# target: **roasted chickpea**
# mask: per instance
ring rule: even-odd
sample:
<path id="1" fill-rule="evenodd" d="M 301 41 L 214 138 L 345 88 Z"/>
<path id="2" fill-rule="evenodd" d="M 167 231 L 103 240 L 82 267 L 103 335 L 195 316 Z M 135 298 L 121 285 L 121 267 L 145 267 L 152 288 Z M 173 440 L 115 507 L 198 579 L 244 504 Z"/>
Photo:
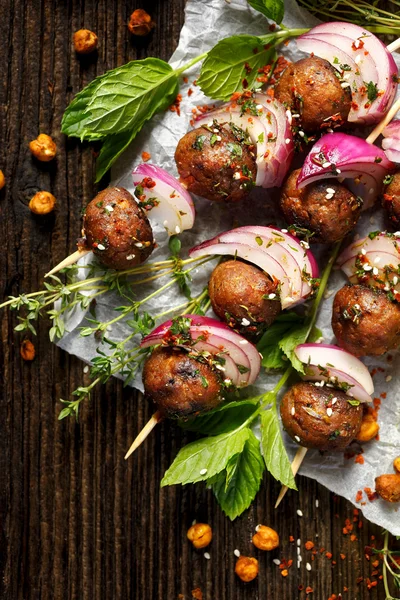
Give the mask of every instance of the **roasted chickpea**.
<path id="1" fill-rule="evenodd" d="M 360 442 L 367 442 L 375 438 L 378 433 L 380 428 L 373 416 L 369 414 L 365 414 L 362 419 L 361 426 L 356 438 Z"/>
<path id="2" fill-rule="evenodd" d="M 268 526 L 260 525 L 256 530 L 256 534 L 253 536 L 252 541 L 257 548 L 261 550 L 270 551 L 276 549 L 279 545 L 279 536 L 277 532 Z"/>
<path id="3" fill-rule="evenodd" d="M 153 21 L 151 17 L 145 10 L 141 9 L 137 9 L 131 14 L 128 26 L 128 28 L 131 33 L 137 36 L 145 36 L 149 34 L 155 26 L 155 22 Z"/>
<path id="4" fill-rule="evenodd" d="M 87 29 L 80 29 L 74 33 L 73 37 L 73 41 L 75 50 L 78 54 L 88 54 L 94 51 L 97 47 L 98 43 L 98 39 L 97 35 L 93 32 Z"/>
<path id="5" fill-rule="evenodd" d="M 29 147 L 31 152 L 35 158 L 42 162 L 47 162 L 52 160 L 56 155 L 56 150 L 57 150 L 55 142 L 53 141 L 51 137 L 45 134 L 40 134 L 37 138 L 29 143 Z"/>
<path id="6" fill-rule="evenodd" d="M 393 466 L 396 472 L 399 473 L 400 473 L 400 456 L 398 457 L 396 457 L 393 462 Z"/>
<path id="7" fill-rule="evenodd" d="M 245 582 L 249 582 L 253 580 L 257 577 L 259 569 L 258 560 L 252 557 L 241 556 L 237 561 L 235 568 L 235 572 L 241 580 Z"/>
<path id="8" fill-rule="evenodd" d="M 21 357 L 26 361 L 32 361 L 35 357 L 35 348 L 33 344 L 30 340 L 26 339 L 21 343 L 20 351 Z"/>
<path id="9" fill-rule="evenodd" d="M 5 177 L 3 171 L 0 170 L 0 191 L 5 185 Z"/>
<path id="10" fill-rule="evenodd" d="M 400 502 L 400 473 L 394 474 L 384 474 L 376 477 L 375 482 L 375 487 L 376 491 L 381 498 L 389 502 Z"/>
<path id="11" fill-rule="evenodd" d="M 41 215 L 47 214 L 53 211 L 56 202 L 56 198 L 49 192 L 45 191 L 39 191 L 32 197 L 29 203 L 29 207 L 32 212 L 36 214 Z"/>
<path id="12" fill-rule="evenodd" d="M 211 527 L 207 524 L 201 523 L 196 523 L 190 527 L 187 533 L 187 537 L 192 543 L 195 548 L 199 549 L 204 548 L 209 545 L 212 539 L 212 531 Z"/>

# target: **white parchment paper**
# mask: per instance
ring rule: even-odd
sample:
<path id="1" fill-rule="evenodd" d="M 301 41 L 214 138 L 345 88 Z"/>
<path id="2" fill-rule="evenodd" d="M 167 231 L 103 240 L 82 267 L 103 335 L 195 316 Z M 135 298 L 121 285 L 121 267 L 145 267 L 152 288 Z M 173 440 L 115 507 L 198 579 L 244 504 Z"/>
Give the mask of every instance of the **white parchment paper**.
<path id="1" fill-rule="evenodd" d="M 374 477 L 385 472 L 392 473 L 392 460 L 400 454 L 400 395 L 397 375 L 400 365 L 400 356 L 393 352 L 393 360 L 389 363 L 386 357 L 365 360 L 370 369 L 380 367 L 374 378 L 376 396 L 383 392 L 387 393 L 379 413 L 380 439 L 364 445 L 364 465 L 355 464 L 354 459 L 345 459 L 341 453 L 322 454 L 309 450 L 300 472 L 318 481 L 334 492 L 355 503 L 357 491 L 369 487 L 374 489 Z M 209 49 L 220 39 L 234 34 L 245 33 L 258 35 L 267 33 L 267 23 L 263 16 L 251 9 L 244 0 L 232 0 L 229 4 L 223 0 L 187 0 L 186 16 L 178 47 L 170 62 L 176 68 Z M 198 75 L 198 64 L 188 72 L 189 82 L 182 87 L 181 117 L 169 111 L 156 117 L 146 126 L 127 152 L 123 154 L 113 170 L 113 184 L 121 185 L 133 192 L 132 169 L 141 162 L 141 151 L 150 152 L 152 162 L 177 175 L 173 155 L 178 141 L 190 127 L 191 110 L 195 105 L 207 103 L 207 99 L 192 82 Z M 252 224 L 266 225 L 281 222 L 272 198 L 266 190 L 256 189 L 246 203 L 236 206 L 223 206 L 196 198 L 197 215 L 194 229 L 181 235 L 184 256 L 187 249 L 199 242 L 237 225 Z M 78 310 L 68 317 L 67 329 L 69 333 L 58 343 L 62 348 L 88 362 L 97 354 L 95 339 L 79 337 L 78 325 L 82 326 L 85 321 L 83 312 Z M 370 503 L 363 494 L 364 506 L 357 505 L 368 519 L 400 536 L 400 512 L 397 507 L 379 499 Z M 327 298 L 323 304 L 318 321 L 326 342 L 334 340 L 330 324 L 333 293 L 345 283 L 345 277 L 336 271 L 329 284 Z M 299 8 L 294 0 L 286 0 L 285 26 L 292 28 L 313 26 L 317 21 L 305 11 Z M 174 287 L 145 306 L 154 315 L 185 302 Z M 98 318 L 105 322 L 117 315 L 112 309 L 122 302 L 111 294 L 99 297 L 96 310 Z M 360 235 L 385 227 L 380 210 L 362 215 L 357 230 Z M 159 246 L 150 260 L 163 260 L 168 254 L 166 233 L 160 227 L 152 223 Z M 212 264 L 192 271 L 194 292 L 198 293 L 206 285 Z M 261 373 L 257 386 L 258 392 L 273 388 L 278 375 Z M 118 322 L 108 333 L 113 340 L 122 340 L 129 332 L 126 325 Z M 292 42 L 282 50 L 287 59 L 296 60 L 302 56 L 296 49 L 296 43 Z M 141 286 L 137 297 L 142 298 L 161 284 L 157 281 L 154 285 Z M 286 435 L 288 452 L 293 456 L 297 448 Z M 322 267 L 327 249 L 320 248 L 317 252 Z M 140 375 L 134 383 L 135 387 L 142 389 Z M 194 92 L 189 98 L 187 93 L 189 88 Z M 389 377 L 394 378 L 389 382 L 385 379 Z"/>

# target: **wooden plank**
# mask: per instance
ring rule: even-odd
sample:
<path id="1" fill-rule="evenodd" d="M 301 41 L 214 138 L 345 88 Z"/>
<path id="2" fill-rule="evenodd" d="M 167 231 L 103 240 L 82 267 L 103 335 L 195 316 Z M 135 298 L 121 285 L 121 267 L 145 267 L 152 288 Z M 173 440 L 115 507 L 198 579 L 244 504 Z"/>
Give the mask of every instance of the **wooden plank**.
<path id="1" fill-rule="evenodd" d="M 160 477 L 187 438 L 173 423 L 164 422 L 127 463 L 122 459 L 127 447 L 154 410 L 115 380 L 96 390 L 82 412 L 79 423 L 57 420 L 60 397 L 66 397 L 87 378 L 80 361 L 61 352 L 49 342 L 45 325 L 41 323 L 35 343 L 38 358 L 31 364 L 24 363 L 19 356 L 20 335 L 12 331 L 18 320 L 13 313 L 2 311 L 0 361 L 4 368 L 0 383 L 0 596 L 2 600 L 51 599 L 64 600 L 157 599 L 190 599 L 193 588 L 201 587 L 204 600 L 255 600 L 306 597 L 298 592 L 298 585 L 313 586 L 315 599 L 322 600 L 349 587 L 348 598 L 369 599 L 365 583 L 357 585 L 356 578 L 369 576 L 371 569 L 363 554 L 371 535 L 380 536 L 379 529 L 365 522 L 353 543 L 341 531 L 345 517 L 354 518 L 351 505 L 310 480 L 299 479 L 299 494 L 289 492 L 278 512 L 272 508 L 280 487 L 267 476 L 256 502 L 242 518 L 231 524 L 220 511 L 210 491 L 201 486 L 159 490 Z M 63 111 L 74 94 L 96 75 L 132 59 L 153 55 L 168 59 L 176 45 L 184 17 L 184 0 L 154 0 L 143 3 L 156 20 L 157 30 L 149 39 L 133 41 L 125 27 L 130 13 L 140 3 L 123 0 L 1 0 L 0 9 L 0 167 L 7 177 L 7 186 L 0 194 L 0 231 L 4 251 L 0 254 L 1 296 L 39 289 L 45 272 L 73 249 L 81 228 L 81 209 L 95 195 L 93 148 L 65 138 L 59 131 Z M 210 522 L 214 531 L 210 562 L 188 544 L 185 533 L 194 519 Z M 50 133 L 58 143 L 58 156 L 55 164 L 39 165 L 31 158 L 27 145 L 40 132 Z M 260 521 L 278 529 L 283 544 L 273 555 L 257 552 L 249 542 L 254 528 Z M 260 577 L 247 587 L 235 579 L 233 549 L 260 557 Z M 72 47 L 72 32 L 83 26 L 96 30 L 100 38 L 97 57 L 77 58 Z M 33 217 L 27 206 L 31 195 L 39 189 L 50 189 L 58 199 L 57 213 L 45 218 Z M 302 545 L 308 538 L 332 553 L 336 566 L 319 553 L 309 573 L 305 565 L 311 558 Z M 286 580 L 271 560 L 276 556 L 295 560 Z M 296 543 L 289 542 L 289 535 L 301 540 L 303 562 L 296 570 Z M 381 583 L 374 598 L 385 598 Z M 304 514 L 301 519 L 295 512 L 300 506 Z M 340 551 L 348 556 L 343 562 L 339 557 Z M 317 497 L 321 508 L 314 508 Z"/>

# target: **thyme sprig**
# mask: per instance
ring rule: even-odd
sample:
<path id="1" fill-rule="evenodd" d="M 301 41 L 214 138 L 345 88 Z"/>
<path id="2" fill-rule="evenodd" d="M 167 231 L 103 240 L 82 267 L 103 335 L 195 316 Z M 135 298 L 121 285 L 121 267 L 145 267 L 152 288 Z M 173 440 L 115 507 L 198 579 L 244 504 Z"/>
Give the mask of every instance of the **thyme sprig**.
<path id="1" fill-rule="evenodd" d="M 389 543 L 390 535 L 388 531 L 384 531 L 384 545 L 382 549 L 372 549 L 372 553 L 383 556 L 383 563 L 382 572 L 384 587 L 386 595 L 386 600 L 395 600 L 399 598 L 399 596 L 395 597 L 391 595 L 388 578 L 388 575 L 391 575 L 393 579 L 393 583 L 396 590 L 400 590 L 400 550 L 393 550 L 389 549 Z"/>

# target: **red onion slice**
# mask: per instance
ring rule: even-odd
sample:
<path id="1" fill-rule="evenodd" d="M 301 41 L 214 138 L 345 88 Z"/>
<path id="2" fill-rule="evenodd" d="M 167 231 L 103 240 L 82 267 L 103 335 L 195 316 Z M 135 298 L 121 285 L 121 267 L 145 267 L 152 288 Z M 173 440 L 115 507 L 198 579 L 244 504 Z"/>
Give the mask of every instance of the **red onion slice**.
<path id="1" fill-rule="evenodd" d="M 341 65 L 348 65 L 350 69 L 344 71 L 344 76 L 348 76 L 343 82 L 350 83 L 353 99 L 353 103 L 349 115 L 348 120 L 355 123 L 366 124 L 375 124 L 381 120 L 390 107 L 395 97 L 397 88 L 397 66 L 391 54 L 377 37 L 357 25 L 343 22 L 331 22 L 318 25 L 297 39 L 297 44 L 300 50 L 317 55 L 329 61 L 332 66 L 342 72 Z M 369 100 L 367 85 L 376 91 L 376 97 Z"/>
<path id="2" fill-rule="evenodd" d="M 347 261 L 356 257 L 360 254 L 364 255 L 371 252 L 382 253 L 391 255 L 396 262 L 400 262 L 400 240 L 394 235 L 383 232 L 372 239 L 368 236 L 360 239 L 347 246 L 339 256 L 336 263 L 341 266 Z"/>
<path id="3" fill-rule="evenodd" d="M 285 109 L 281 103 L 264 94 L 255 94 L 254 98 L 257 115 L 241 113 L 241 107 L 234 102 L 224 105 L 197 118 L 196 125 L 201 126 L 211 126 L 214 119 L 220 124 L 227 123 L 232 123 L 246 132 L 257 149 L 257 156 L 256 160 L 257 168 L 256 186 L 261 186 L 265 188 L 269 188 L 280 185 L 287 173 L 293 156 L 294 148 L 293 137 Z"/>
<path id="4" fill-rule="evenodd" d="M 393 120 L 386 126 L 382 132 L 384 138 L 382 142 L 382 147 L 388 159 L 396 163 L 400 163 L 400 120 Z"/>
<path id="5" fill-rule="evenodd" d="M 188 341 L 186 345 L 182 340 L 176 341 L 169 331 L 174 321 L 169 320 L 157 327 L 141 341 L 141 347 L 150 347 L 156 345 L 178 345 L 190 349 L 208 352 L 213 355 L 217 355 L 225 359 L 225 363 L 221 369 L 225 378 L 231 379 L 233 384 L 239 388 L 254 383 L 260 371 L 261 359 L 256 347 L 241 336 L 222 323 L 211 318 L 197 315 L 184 315 L 185 318 L 191 320 L 189 331 L 192 342 Z"/>
<path id="6" fill-rule="evenodd" d="M 364 200 L 363 211 L 371 207 L 382 189 L 384 176 L 396 166 L 386 156 L 382 150 L 360 138 L 342 133 L 325 134 L 313 147 L 305 160 L 297 181 L 298 187 L 303 188 L 308 184 L 316 181 L 334 177 L 339 180 L 346 179 L 347 186 L 355 193 L 361 196 Z"/>
<path id="7" fill-rule="evenodd" d="M 358 382 L 364 388 L 368 394 L 374 393 L 374 385 L 370 374 L 367 368 L 357 357 L 337 346 L 329 344 L 306 343 L 296 346 L 295 353 L 298 359 L 304 364 L 310 364 L 319 365 L 323 367 L 332 368 L 345 372 Z"/>
<path id="8" fill-rule="evenodd" d="M 161 168 L 147 163 L 139 164 L 132 173 L 135 186 L 139 185 L 146 177 L 156 184 L 151 187 L 143 186 L 143 193 L 141 199 L 142 205 L 146 208 L 147 201 L 150 207 L 147 209 L 149 217 L 154 219 L 165 227 L 169 235 L 178 234 L 182 231 L 192 228 L 195 220 L 195 208 L 191 197 L 189 193 L 177 179 Z"/>
<path id="9" fill-rule="evenodd" d="M 326 372 L 326 374 L 322 374 L 319 366 L 310 364 L 305 366 L 305 375 L 301 375 L 302 379 L 306 381 L 315 381 L 313 382 L 324 381 L 329 386 L 336 387 L 340 389 L 342 384 L 346 395 L 360 402 L 372 402 L 372 398 L 358 382 L 346 373 L 336 369 L 329 368 Z"/>

